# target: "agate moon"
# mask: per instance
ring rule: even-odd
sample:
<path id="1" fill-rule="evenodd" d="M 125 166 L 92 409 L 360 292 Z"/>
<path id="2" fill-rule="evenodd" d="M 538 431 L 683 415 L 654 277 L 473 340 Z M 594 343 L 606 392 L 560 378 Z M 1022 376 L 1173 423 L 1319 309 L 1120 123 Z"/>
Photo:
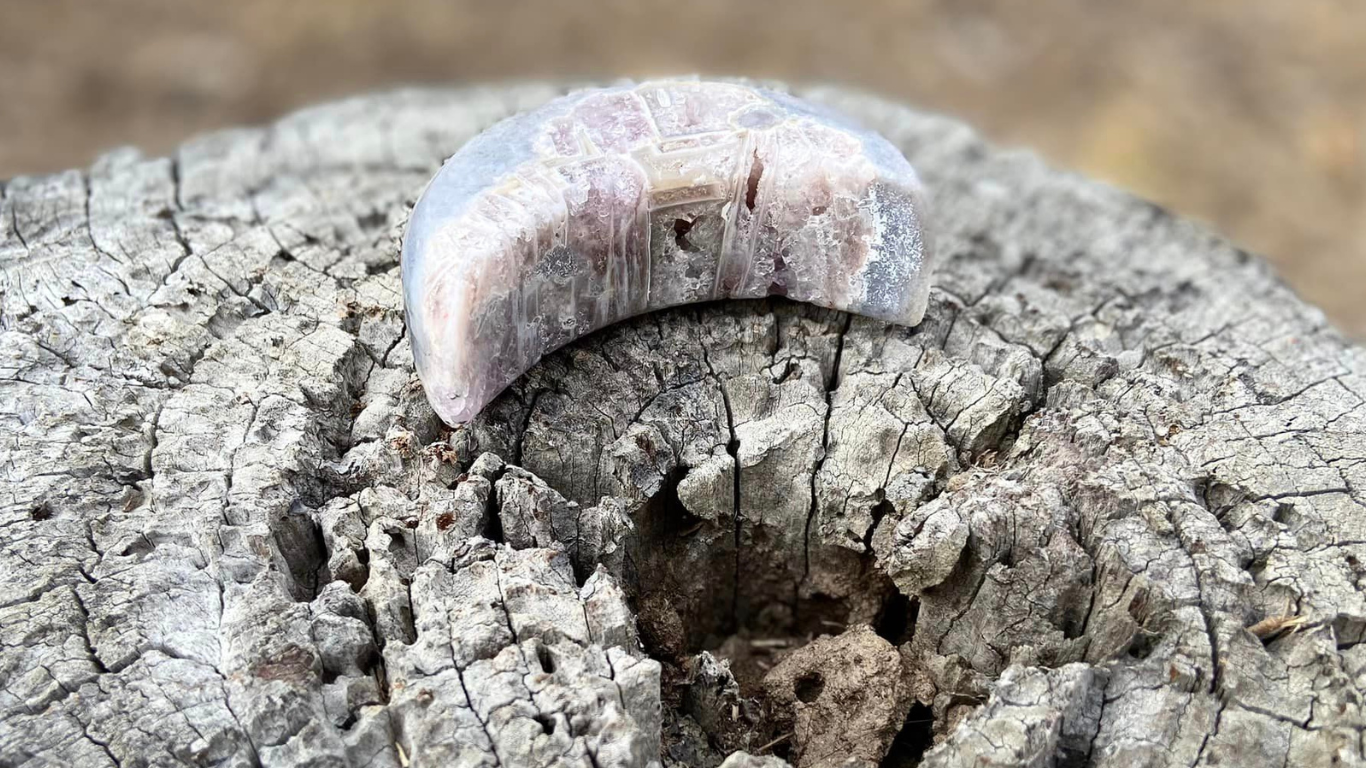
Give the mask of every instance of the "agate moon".
<path id="1" fill-rule="evenodd" d="M 699 81 L 660 81 L 574 93 L 490 127 L 451 157 L 424 190 L 405 229 L 401 265 L 406 317 L 417 370 L 434 411 L 451 426 L 466 422 L 546 353 L 609 324 L 652 310 L 704 301 L 775 295 L 906 325 L 916 325 L 924 313 L 934 259 L 924 228 L 923 188 L 910 164 L 887 140 L 826 109 L 785 94 L 736 84 Z"/>

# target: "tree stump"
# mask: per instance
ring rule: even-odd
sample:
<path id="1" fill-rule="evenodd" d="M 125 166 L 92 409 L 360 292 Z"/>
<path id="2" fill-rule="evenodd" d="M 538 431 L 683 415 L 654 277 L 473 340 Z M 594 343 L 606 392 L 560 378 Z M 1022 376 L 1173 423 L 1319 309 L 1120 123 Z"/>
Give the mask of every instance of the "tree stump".
<path id="1" fill-rule="evenodd" d="M 500 118 L 555 96 L 558 86 L 531 85 L 493 89 L 399 91 L 306 110 L 267 128 L 233 129 L 188 142 L 171 159 L 115 150 L 87 171 L 5 181 L 0 216 L 0 420 L 6 487 L 0 507 L 0 766 L 447 766 L 990 766 L 1343 765 L 1363 762 L 1366 606 L 1366 356 L 1290 293 L 1260 260 L 1148 203 L 987 144 L 959 123 L 835 89 L 801 91 L 851 113 L 901 146 L 932 188 L 942 268 L 925 323 L 911 330 L 775 299 L 680 308 L 615 326 L 553 354 L 462 430 L 444 429 L 424 400 L 404 337 L 395 236 L 423 183 L 463 141 Z"/>

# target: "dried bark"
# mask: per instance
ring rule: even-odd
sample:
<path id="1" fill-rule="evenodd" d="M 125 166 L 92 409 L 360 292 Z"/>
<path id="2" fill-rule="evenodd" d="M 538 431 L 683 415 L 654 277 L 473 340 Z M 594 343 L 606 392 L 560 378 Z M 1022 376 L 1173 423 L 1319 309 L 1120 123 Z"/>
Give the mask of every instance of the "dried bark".
<path id="1" fill-rule="evenodd" d="M 525 86 L 493 90 L 407 91 L 314 108 L 267 127 L 206 135 L 162 160 L 116 150 L 87 170 L 0 185 L 0 444 L 7 480 L 0 521 L 0 765 L 648 765 L 734 765 L 835 765 L 841 737 L 874 734 L 841 756 L 882 765 L 927 765 L 1318 765 L 1363 763 L 1366 606 L 1357 585 L 1366 573 L 1366 356 L 1285 289 L 1259 259 L 1128 195 L 1044 167 L 1033 155 L 995 151 L 960 124 L 833 89 L 803 92 L 849 111 L 900 145 L 933 188 L 944 267 L 924 324 L 909 330 L 778 300 L 707 305 L 650 315 L 598 333 L 546 359 L 467 428 L 450 434 L 422 399 L 403 332 L 393 231 L 444 155 L 497 118 L 552 97 L 555 87 Z M 841 704 L 841 692 L 887 680 L 871 706 Z M 842 657 L 869 660 L 840 680 Z M 820 633 L 839 636 L 787 651 Z"/>

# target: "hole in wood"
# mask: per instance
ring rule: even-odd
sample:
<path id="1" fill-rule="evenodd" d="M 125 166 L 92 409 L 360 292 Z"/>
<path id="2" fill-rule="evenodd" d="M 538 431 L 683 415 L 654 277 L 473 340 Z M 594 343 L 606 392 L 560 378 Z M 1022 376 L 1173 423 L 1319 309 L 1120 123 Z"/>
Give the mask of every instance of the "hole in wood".
<path id="1" fill-rule="evenodd" d="M 552 674 L 556 671 L 556 666 L 553 658 L 548 648 L 545 645 L 539 644 L 536 647 L 536 655 L 543 672 L 547 674 Z"/>
<path id="2" fill-rule="evenodd" d="M 808 672 L 798 679 L 795 684 L 795 694 L 798 700 L 807 704 L 815 702 L 823 692 L 824 684 L 823 676 L 816 672 Z"/>
<path id="3" fill-rule="evenodd" d="M 909 768 L 919 764 L 924 753 L 933 742 L 933 711 L 928 705 L 917 702 L 912 705 L 902 728 L 895 738 L 887 754 L 880 764 L 880 768 Z"/>

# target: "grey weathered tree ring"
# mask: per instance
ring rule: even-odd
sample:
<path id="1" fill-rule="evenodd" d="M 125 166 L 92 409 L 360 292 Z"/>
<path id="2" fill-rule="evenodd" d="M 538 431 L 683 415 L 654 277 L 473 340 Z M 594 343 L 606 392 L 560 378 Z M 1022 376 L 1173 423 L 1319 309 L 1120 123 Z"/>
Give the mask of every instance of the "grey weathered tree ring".
<path id="1" fill-rule="evenodd" d="M 164 158 L 119 149 L 84 170 L 0 182 L 0 676 L 0 764 L 26 766 L 211 765 L 538 765 L 559 759 L 638 766 L 694 750 L 708 766 L 791 732 L 777 750 L 799 767 L 852 756 L 873 764 L 917 737 L 937 739 L 921 765 L 1257 766 L 1361 764 L 1366 676 L 1366 351 L 1296 297 L 1258 257 L 1122 191 L 1049 168 L 1031 153 L 995 149 L 961 123 L 837 88 L 799 88 L 800 96 L 843 109 L 896 144 L 934 189 L 936 247 L 944 254 L 924 319 L 914 330 L 783 300 L 720 302 L 627 320 L 546 357 L 461 431 L 446 434 L 415 381 L 390 230 L 447 154 L 494 121 L 562 95 L 559 84 L 382 93 L 308 109 L 269 125 L 198 136 Z M 691 652 L 738 627 L 756 637 L 831 634 L 768 671 L 736 665 L 778 720 L 734 720 L 726 673 Z M 680 657 L 700 674 L 693 686 L 664 670 Z M 795 689 L 819 673 L 824 691 Z"/>

